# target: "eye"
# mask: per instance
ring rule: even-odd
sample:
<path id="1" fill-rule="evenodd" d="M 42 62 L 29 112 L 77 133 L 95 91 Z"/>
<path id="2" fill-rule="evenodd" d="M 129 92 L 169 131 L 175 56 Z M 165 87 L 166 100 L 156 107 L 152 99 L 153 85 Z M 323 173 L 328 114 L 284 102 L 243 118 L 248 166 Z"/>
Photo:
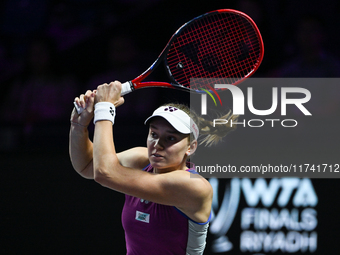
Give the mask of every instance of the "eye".
<path id="1" fill-rule="evenodd" d="M 151 130 L 150 135 L 152 138 L 156 138 L 157 136 L 158 135 L 154 132 L 152 131 Z"/>
<path id="2" fill-rule="evenodd" d="M 168 139 L 170 141 L 176 141 L 176 137 L 174 136 L 168 136 L 167 140 Z"/>

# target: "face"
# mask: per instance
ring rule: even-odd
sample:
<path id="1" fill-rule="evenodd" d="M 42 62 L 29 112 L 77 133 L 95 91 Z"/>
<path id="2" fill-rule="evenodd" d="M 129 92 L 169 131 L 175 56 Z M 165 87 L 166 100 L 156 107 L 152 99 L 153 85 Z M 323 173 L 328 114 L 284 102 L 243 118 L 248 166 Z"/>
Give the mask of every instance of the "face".
<path id="1" fill-rule="evenodd" d="M 169 124 L 165 119 L 161 118 L 154 118 L 150 123 L 148 138 L 147 140 L 148 154 L 151 165 L 158 170 L 164 172 L 181 169 L 185 168 L 186 156 L 190 149 L 189 138 L 188 140 L 189 135 L 184 134 L 180 133 Z"/>

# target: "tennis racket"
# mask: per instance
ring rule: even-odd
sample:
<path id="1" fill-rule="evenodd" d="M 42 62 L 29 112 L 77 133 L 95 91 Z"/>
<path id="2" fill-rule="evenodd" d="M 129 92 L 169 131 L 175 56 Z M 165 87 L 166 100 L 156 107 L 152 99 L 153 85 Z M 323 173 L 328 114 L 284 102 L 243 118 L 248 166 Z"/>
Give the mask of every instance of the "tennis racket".
<path id="1" fill-rule="evenodd" d="M 121 96 L 125 95 L 137 89 L 149 87 L 161 87 L 178 89 L 199 92 L 203 90 L 211 90 L 214 83 L 214 79 L 210 79 L 206 82 L 190 82 L 190 78 L 217 78 L 219 83 L 230 84 L 236 85 L 252 75 L 259 67 L 263 59 L 264 49 L 262 38 L 259 30 L 253 20 L 247 15 L 239 11 L 228 9 L 221 9 L 204 14 L 193 19 L 179 28 L 171 38 L 166 46 L 156 60 L 144 73 L 132 80 L 122 84 Z M 163 62 L 169 78 L 169 82 L 152 81 L 143 81 Z M 83 110 L 75 104 L 79 114 Z"/>

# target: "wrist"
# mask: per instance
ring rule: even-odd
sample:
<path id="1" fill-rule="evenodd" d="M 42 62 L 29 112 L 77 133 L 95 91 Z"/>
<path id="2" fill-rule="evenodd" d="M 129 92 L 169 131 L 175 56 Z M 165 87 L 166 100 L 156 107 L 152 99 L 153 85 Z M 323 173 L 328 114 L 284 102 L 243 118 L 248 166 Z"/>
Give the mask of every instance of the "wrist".
<path id="1" fill-rule="evenodd" d="M 84 125 L 74 121 L 70 120 L 70 122 L 72 126 L 76 126 L 86 128 L 88 127 L 88 125 Z"/>
<path id="2" fill-rule="evenodd" d="M 94 109 L 94 125 L 97 121 L 101 121 L 106 120 L 111 121 L 112 125 L 114 124 L 115 114 L 116 116 L 116 111 L 115 107 L 112 103 L 108 102 L 99 102 L 95 104 Z"/>

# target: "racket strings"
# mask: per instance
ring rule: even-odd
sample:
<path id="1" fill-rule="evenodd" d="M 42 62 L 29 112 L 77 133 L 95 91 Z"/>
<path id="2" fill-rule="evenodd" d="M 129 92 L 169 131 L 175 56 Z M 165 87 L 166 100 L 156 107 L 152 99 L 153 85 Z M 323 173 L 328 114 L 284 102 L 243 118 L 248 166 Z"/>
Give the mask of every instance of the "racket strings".
<path id="1" fill-rule="evenodd" d="M 179 33 L 173 42 L 168 53 L 167 59 L 169 68 L 175 80 L 182 85 L 194 89 L 198 89 L 203 84 L 190 84 L 190 78 L 225 78 L 223 81 L 229 84 L 234 84 L 248 76 L 253 72 L 258 64 L 261 49 L 259 36 L 250 22 L 242 16 L 232 13 L 219 13 L 210 15 L 195 20 L 181 31 Z M 215 82 L 211 79 L 211 83 Z"/>

